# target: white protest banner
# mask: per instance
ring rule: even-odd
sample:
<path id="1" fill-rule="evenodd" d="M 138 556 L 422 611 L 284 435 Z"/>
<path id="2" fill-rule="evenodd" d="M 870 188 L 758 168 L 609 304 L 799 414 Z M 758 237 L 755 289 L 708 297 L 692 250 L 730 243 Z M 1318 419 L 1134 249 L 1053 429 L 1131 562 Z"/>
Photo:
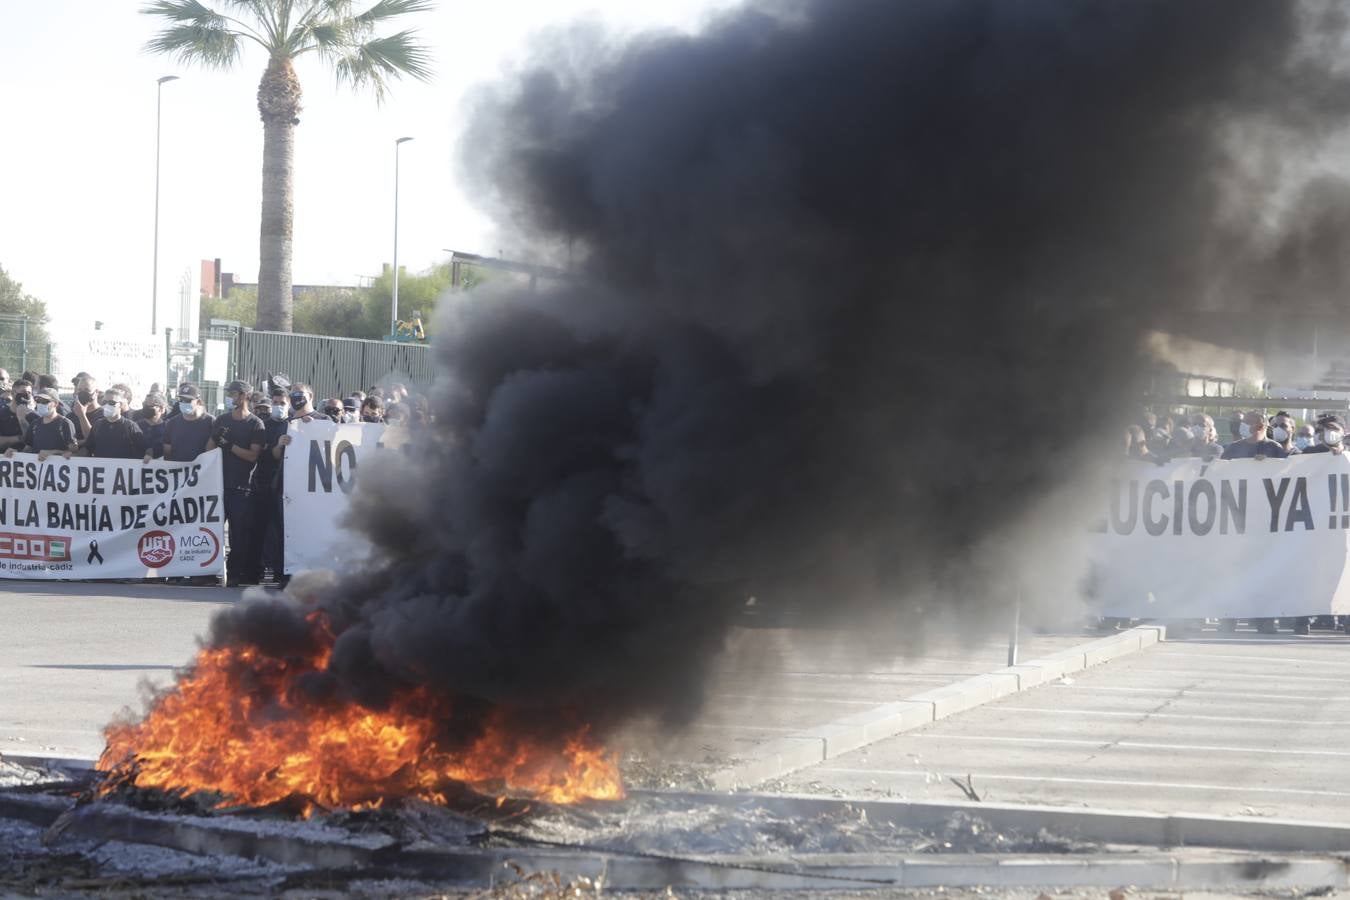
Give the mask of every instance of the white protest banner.
<path id="1" fill-rule="evenodd" d="M 58 334 L 54 340 L 52 370 L 59 373 L 61 384 L 68 389 L 74 376 L 81 371 L 97 373 L 103 386 L 119 383 L 131 385 L 138 398 L 154 383 L 164 383 L 166 376 L 166 348 L 163 336 L 145 335 L 117 335 L 94 330 L 83 335 Z"/>
<path id="2" fill-rule="evenodd" d="M 49 457 L 43 462 L 33 453 L 0 458 L 0 578 L 54 579 L 149 578 L 222 574 L 224 567 L 224 520 L 220 453 L 209 452 L 188 463 L 153 461 Z"/>
<path id="3" fill-rule="evenodd" d="M 1146 462 L 1130 462 L 1112 482 L 1091 542 L 1093 550 L 1087 589 L 1093 608 L 1107 616 L 1169 618 L 1230 618 L 1304 616 L 1350 613 L 1350 460 L 1338 454 L 1307 454 L 1284 459 L 1213 461 L 1185 458 L 1159 466 Z"/>
<path id="4" fill-rule="evenodd" d="M 286 451 L 283 468 L 284 496 L 284 569 L 287 574 L 309 569 L 338 569 L 366 546 L 364 539 L 340 526 L 348 505 L 348 497 L 355 488 L 357 473 L 362 466 L 372 463 L 378 454 L 387 450 L 397 450 L 407 443 L 407 429 L 376 424 L 337 424 L 326 420 L 308 422 L 292 422 L 289 432 L 293 441 Z"/>

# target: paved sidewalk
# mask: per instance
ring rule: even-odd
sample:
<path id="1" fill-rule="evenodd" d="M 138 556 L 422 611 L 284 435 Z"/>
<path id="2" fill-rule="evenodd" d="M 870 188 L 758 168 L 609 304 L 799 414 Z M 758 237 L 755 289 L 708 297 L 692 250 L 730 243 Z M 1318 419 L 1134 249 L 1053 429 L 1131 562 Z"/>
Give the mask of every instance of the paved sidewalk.
<path id="1" fill-rule="evenodd" d="M 1224 815 L 1272 816 L 1350 823 L 1350 787 L 1343 776 L 1350 761 L 1350 638 L 1337 634 L 1221 635 L 1210 630 L 1190 639 L 1171 640 L 1103 666 L 887 740 L 787 776 L 778 783 L 785 790 L 944 801 L 964 799 L 950 779 L 970 776 L 976 792 L 989 801 Z"/>

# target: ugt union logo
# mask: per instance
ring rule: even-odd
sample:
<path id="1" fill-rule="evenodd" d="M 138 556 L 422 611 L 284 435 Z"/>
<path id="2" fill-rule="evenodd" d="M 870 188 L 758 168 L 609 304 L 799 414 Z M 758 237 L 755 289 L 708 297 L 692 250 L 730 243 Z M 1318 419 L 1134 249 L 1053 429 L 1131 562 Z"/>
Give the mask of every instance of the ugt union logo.
<path id="1" fill-rule="evenodd" d="M 139 538 L 137 550 L 140 561 L 149 568 L 162 568 L 174 559 L 175 547 L 173 537 L 168 532 L 161 530 L 154 530 L 145 533 Z"/>

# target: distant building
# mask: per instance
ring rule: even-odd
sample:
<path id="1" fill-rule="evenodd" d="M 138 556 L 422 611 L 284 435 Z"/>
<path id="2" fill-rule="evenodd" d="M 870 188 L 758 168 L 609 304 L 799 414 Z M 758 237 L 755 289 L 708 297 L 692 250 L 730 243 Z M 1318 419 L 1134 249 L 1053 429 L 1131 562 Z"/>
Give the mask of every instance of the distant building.
<path id="1" fill-rule="evenodd" d="M 247 289 L 256 289 L 258 283 L 238 280 L 235 274 L 222 271 L 221 260 L 217 258 L 213 260 L 201 260 L 201 286 L 200 290 L 202 298 L 223 298 L 234 288 Z M 342 294 L 354 294 L 360 289 L 352 285 L 308 284 L 292 284 L 292 299 L 299 299 L 302 295 L 319 292 Z"/>

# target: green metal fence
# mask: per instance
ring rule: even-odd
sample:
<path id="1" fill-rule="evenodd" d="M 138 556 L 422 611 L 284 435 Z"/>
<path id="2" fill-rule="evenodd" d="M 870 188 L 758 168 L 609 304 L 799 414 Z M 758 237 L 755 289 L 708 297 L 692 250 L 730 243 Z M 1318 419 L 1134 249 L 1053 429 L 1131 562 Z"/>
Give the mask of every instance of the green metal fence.
<path id="1" fill-rule="evenodd" d="M 0 366 L 8 370 L 15 379 L 21 372 L 31 369 L 40 373 L 50 372 L 52 363 L 52 344 L 45 339 L 45 333 L 39 321 L 26 316 L 10 315 L 0 315 Z"/>

